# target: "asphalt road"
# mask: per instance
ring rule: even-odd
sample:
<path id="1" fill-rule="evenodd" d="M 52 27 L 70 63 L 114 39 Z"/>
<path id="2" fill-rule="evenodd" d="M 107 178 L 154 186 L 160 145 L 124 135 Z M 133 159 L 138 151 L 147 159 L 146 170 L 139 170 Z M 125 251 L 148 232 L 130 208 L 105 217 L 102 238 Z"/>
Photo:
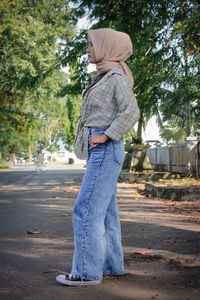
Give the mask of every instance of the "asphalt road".
<path id="1" fill-rule="evenodd" d="M 98 286 L 82 288 L 73 288 L 60 285 L 54 280 L 57 274 L 70 272 L 73 249 L 72 210 L 84 171 L 84 167 L 46 167 L 40 165 L 27 167 L 19 166 L 12 170 L 0 172 L 0 300 L 61 300 L 65 299 L 80 300 L 124 300 L 128 299 L 137 300 L 155 299 L 160 300 L 200 300 L 200 231 L 199 224 L 186 220 L 184 216 L 168 210 L 168 204 L 153 198 L 146 198 L 137 194 L 137 186 L 123 183 L 118 184 L 118 200 L 122 225 L 123 247 L 125 255 L 125 261 L 126 275 L 119 278 L 105 278 L 102 284 Z"/>
<path id="2" fill-rule="evenodd" d="M 70 271 L 71 259 L 73 247 L 73 236 L 71 218 L 72 209 L 76 194 L 73 190 L 67 193 L 62 190 L 79 184 L 85 169 L 81 167 L 77 168 L 46 167 L 37 165 L 37 167 L 27 167 L 19 166 L 10 171 L 0 172 L 0 274 L 0 299 L 57 299 L 56 294 L 50 292 L 52 285 L 59 289 L 59 287 L 55 281 L 55 277 L 59 270 L 63 272 Z M 37 234 L 31 234 L 27 232 L 40 232 Z M 59 184 L 60 190 L 55 189 Z M 66 259 L 70 257 L 69 261 Z"/>

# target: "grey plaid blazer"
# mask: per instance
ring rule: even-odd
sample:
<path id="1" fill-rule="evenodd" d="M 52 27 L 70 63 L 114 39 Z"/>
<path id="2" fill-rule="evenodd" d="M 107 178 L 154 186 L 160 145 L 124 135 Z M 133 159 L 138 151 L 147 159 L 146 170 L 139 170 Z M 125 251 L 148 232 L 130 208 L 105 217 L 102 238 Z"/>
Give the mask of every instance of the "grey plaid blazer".
<path id="1" fill-rule="evenodd" d="M 84 96 L 81 109 L 81 117 L 77 123 L 76 132 L 76 139 L 74 149 L 76 156 L 81 159 L 88 159 L 88 127 L 109 127 L 104 133 L 116 142 L 133 127 L 139 118 L 139 110 L 135 96 L 133 93 L 128 77 L 124 73 L 122 68 L 119 66 L 109 71 L 103 78 L 90 88 Z"/>

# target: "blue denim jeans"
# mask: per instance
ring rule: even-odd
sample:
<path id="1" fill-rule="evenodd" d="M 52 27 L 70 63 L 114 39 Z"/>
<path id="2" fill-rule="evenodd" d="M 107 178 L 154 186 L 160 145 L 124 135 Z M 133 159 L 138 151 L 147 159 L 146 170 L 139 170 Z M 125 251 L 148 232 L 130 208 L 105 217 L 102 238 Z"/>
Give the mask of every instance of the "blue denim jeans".
<path id="1" fill-rule="evenodd" d="M 120 275 L 124 274 L 124 261 L 121 240 L 121 230 L 117 203 L 116 202 L 117 181 L 125 155 L 124 148 L 122 141 L 115 142 L 110 139 L 108 141 L 96 147 L 92 147 L 88 144 L 89 157 L 87 161 L 87 167 L 78 196 L 76 200 L 73 212 L 74 243 L 75 245 L 71 274 L 89 280 L 101 280 L 103 275 Z M 93 134 L 103 134 L 107 128 L 89 128 L 89 137 Z"/>

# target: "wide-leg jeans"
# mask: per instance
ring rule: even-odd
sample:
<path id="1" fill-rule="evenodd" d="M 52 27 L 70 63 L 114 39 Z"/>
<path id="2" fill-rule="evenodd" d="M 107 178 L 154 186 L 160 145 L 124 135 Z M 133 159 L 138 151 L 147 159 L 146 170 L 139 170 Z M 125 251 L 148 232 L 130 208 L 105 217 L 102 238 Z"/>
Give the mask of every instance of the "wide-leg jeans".
<path id="1" fill-rule="evenodd" d="M 108 141 L 95 147 L 88 146 L 89 157 L 88 157 L 86 170 L 80 190 L 74 206 L 73 215 L 74 243 L 75 244 L 71 274 L 88 280 L 101 280 L 103 275 L 120 275 L 124 274 L 124 261 L 121 240 L 121 231 L 118 208 L 116 201 L 117 180 L 123 163 L 125 153 L 122 141 L 115 142 L 110 139 Z M 89 137 L 93 134 L 103 134 L 107 128 L 89 128 Z"/>

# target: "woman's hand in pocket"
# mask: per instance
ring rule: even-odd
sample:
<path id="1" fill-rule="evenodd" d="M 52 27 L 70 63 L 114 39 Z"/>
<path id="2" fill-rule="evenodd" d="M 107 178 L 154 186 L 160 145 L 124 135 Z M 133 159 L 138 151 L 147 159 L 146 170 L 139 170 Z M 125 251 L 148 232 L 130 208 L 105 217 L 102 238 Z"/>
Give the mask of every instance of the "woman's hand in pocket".
<path id="1" fill-rule="evenodd" d="M 96 147 L 100 144 L 104 143 L 110 138 L 105 134 L 101 135 L 93 134 L 89 139 L 89 143 L 92 147 Z"/>

